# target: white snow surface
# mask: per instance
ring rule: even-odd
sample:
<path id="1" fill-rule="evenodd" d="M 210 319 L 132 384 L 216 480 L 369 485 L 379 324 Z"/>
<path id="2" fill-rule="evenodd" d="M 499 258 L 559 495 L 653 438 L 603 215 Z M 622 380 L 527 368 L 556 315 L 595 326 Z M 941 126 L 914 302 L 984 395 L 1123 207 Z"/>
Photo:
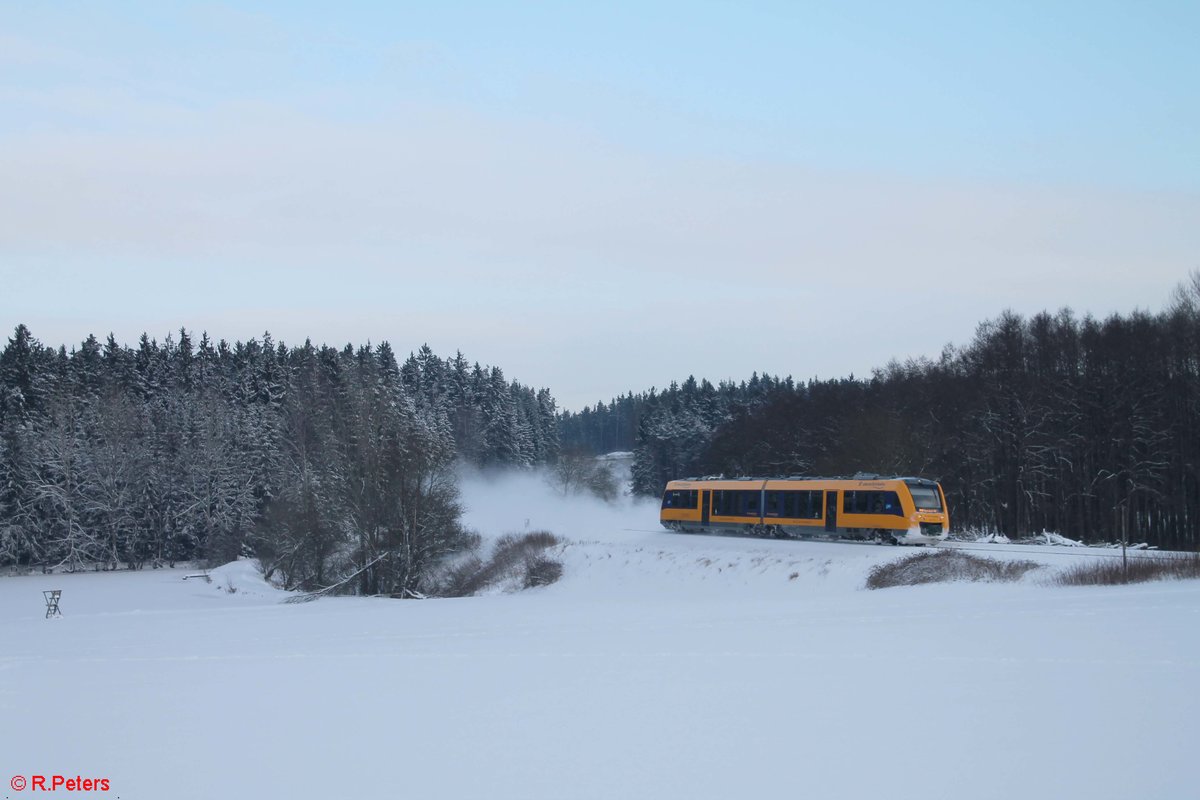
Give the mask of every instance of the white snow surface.
<path id="1" fill-rule="evenodd" d="M 913 553 L 911 548 L 671 534 L 658 529 L 654 504 L 605 505 L 559 497 L 527 477 L 499 482 L 468 481 L 464 498 L 469 522 L 487 536 L 547 527 L 569 542 L 558 549 L 566 571 L 558 585 L 516 594 L 424 602 L 340 597 L 290 605 L 243 561 L 212 571 L 212 584 L 176 570 L 0 578 L 0 793 L 13 774 L 109 777 L 112 797 L 141 798 L 712 798 L 1185 798 L 1197 796 L 1193 762 L 1200 726 L 1195 695 L 1200 662 L 1200 581 L 1064 590 L 1043 585 L 1049 570 L 1091 557 L 1077 548 L 993 546 L 995 558 L 1031 558 L 1048 566 L 1017 584 L 951 584 L 866 592 L 862 584 L 871 565 Z M 61 588 L 63 619 L 45 620 L 41 590 Z"/>
<path id="2" fill-rule="evenodd" d="M 1042 538 L 1047 545 L 1065 546 L 1072 547 L 1083 547 L 1085 546 L 1081 541 L 1074 540 L 1057 533 L 1047 531 L 1043 531 L 1037 538 Z"/>

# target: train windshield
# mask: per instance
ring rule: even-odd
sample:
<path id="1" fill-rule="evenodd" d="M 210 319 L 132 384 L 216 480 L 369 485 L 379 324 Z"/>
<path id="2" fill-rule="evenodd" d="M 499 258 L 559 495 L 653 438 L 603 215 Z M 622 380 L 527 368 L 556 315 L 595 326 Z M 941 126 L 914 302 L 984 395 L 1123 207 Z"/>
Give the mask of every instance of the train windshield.
<path id="1" fill-rule="evenodd" d="M 915 507 L 920 509 L 941 511 L 942 509 L 940 494 L 935 486 L 920 486 L 910 485 L 909 488 L 912 495 Z"/>

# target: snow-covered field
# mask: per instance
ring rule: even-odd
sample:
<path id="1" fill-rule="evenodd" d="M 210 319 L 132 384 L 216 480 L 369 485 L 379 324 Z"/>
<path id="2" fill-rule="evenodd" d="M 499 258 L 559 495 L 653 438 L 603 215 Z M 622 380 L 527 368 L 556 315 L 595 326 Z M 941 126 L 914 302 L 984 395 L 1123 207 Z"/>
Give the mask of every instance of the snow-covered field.
<path id="1" fill-rule="evenodd" d="M 745 797 L 878 798 L 1191 798 L 1198 793 L 1193 758 L 1200 735 L 1200 583 L 1188 582 L 1093 590 L 1042 586 L 1045 570 L 1016 585 L 955 584 L 868 592 L 861 588 L 869 567 L 913 550 L 866 545 L 688 536 L 658 532 L 654 505 L 607 506 L 557 498 L 526 479 L 468 484 L 468 521 L 487 535 L 545 527 L 572 541 L 561 551 L 566 573 L 558 585 L 518 594 L 433 601 L 338 598 L 288 605 L 243 562 L 217 570 L 212 585 L 169 571 L 0 578 L 0 798 L 42 793 L 9 791 L 9 776 L 56 775 L 109 778 L 109 798 L 718 798 Z M 996 547 L 996 557 L 1031 557 L 1054 568 L 1088 556 L 1071 549 Z M 63 619 L 44 620 L 41 590 L 62 588 Z"/>

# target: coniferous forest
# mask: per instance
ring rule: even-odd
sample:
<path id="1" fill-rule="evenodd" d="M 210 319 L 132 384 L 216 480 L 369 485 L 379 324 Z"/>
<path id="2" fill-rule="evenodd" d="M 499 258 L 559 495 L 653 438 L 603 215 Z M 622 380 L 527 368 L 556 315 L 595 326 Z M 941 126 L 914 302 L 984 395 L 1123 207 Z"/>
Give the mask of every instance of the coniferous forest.
<path id="1" fill-rule="evenodd" d="M 346 590 L 369 594 L 413 592 L 437 560 L 470 544 L 473 536 L 460 526 L 455 469 L 458 460 L 484 467 L 530 466 L 553 459 L 558 445 L 554 400 L 546 390 L 536 391 L 506 379 L 500 368 L 469 364 L 461 354 L 442 360 L 425 347 L 400 364 L 389 345 L 336 348 L 275 344 L 269 335 L 243 343 L 194 341 L 186 330 L 159 343 L 144 335 L 136 349 L 90 337 L 73 350 L 45 348 L 24 325 L 18 326 L 0 357 L 0 565 L 41 565 L 44 569 L 160 565 L 186 560 L 226 561 L 252 553 L 293 588 L 322 588 L 344 581 Z"/>
<path id="2" fill-rule="evenodd" d="M 73 349 L 45 347 L 21 324 L 0 355 L 0 566 L 55 568 L 134 567 L 255 555 L 288 586 L 398 595 L 416 592 L 433 565 L 474 542 L 461 523 L 456 478 L 460 462 L 486 468 L 525 468 L 557 462 L 559 455 L 634 450 L 634 492 L 654 497 L 669 479 L 688 476 L 910 474 L 940 479 L 947 494 L 954 530 L 999 531 L 1015 539 L 1048 530 L 1087 542 L 1142 541 L 1165 548 L 1196 549 L 1200 541 L 1200 279 L 1197 275 L 1162 313 L 1137 312 L 1101 320 L 1064 311 L 1023 318 L 1010 312 L 982 324 L 970 344 L 947 347 L 938 358 L 888 364 L 867 378 L 799 381 L 759 374 L 739 383 L 690 379 L 661 391 L 630 393 L 575 413 L 558 413 L 552 394 L 507 380 L 500 368 L 435 355 L 427 346 L 400 363 L 389 345 L 346 347 L 276 345 L 270 336 L 231 345 L 180 331 L 160 342 L 143 336 L 136 348 L 90 337 Z"/>
<path id="3" fill-rule="evenodd" d="M 940 480 L 947 494 L 953 530 L 997 531 L 1015 539 L 1050 530 L 1089 543 L 1128 540 L 1174 549 L 1197 549 L 1200 537 L 1200 274 L 1179 288 L 1163 313 L 1134 312 L 1101 320 L 1064 311 L 1025 318 L 1009 312 L 981 325 L 969 345 L 946 348 L 939 358 L 889 364 L 868 377 L 801 382 L 759 374 L 739 383 L 689 379 L 663 390 L 628 395 L 561 417 L 560 428 L 564 448 L 635 450 L 634 490 L 656 496 L 668 479 L 703 475 L 752 476 L 887 474 L 919 475 Z"/>

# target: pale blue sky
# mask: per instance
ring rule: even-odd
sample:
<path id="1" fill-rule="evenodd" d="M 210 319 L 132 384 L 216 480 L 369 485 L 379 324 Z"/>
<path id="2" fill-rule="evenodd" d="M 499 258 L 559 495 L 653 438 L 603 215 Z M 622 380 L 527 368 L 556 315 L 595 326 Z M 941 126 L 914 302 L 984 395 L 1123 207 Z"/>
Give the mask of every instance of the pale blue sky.
<path id="1" fill-rule="evenodd" d="M 233 340 L 271 331 L 288 341 L 390 341 L 402 354 L 423 343 L 502 366 L 524 382 L 549 386 L 568 407 L 697 373 L 717 380 L 763 370 L 805 377 L 847 374 L 970 339 L 975 323 L 1008 307 L 1027 312 L 1066 305 L 1099 314 L 1161 305 L 1174 284 L 1200 265 L 1200 11 L 1198 3 L 542 3 L 280 4 L 0 4 L 0 325 L 26 322 L 47 343 L 76 342 L 89 332 L 160 336 L 182 324 Z"/>

